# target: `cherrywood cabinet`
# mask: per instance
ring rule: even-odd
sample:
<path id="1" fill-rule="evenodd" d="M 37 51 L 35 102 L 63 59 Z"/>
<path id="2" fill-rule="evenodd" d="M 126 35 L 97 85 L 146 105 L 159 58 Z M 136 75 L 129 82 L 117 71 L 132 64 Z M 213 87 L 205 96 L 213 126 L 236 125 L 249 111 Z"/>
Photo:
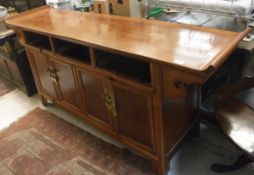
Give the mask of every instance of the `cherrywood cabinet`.
<path id="1" fill-rule="evenodd" d="M 149 159 L 154 170 L 160 175 L 166 175 L 169 168 L 169 161 L 186 137 L 197 123 L 199 118 L 200 98 L 200 86 L 213 74 L 232 52 L 241 39 L 245 36 L 248 30 L 238 33 L 209 29 L 172 23 L 164 23 L 112 16 L 56 10 L 44 7 L 8 19 L 5 21 L 17 31 L 20 41 L 25 45 L 41 97 L 43 102 L 51 101 L 74 113 L 79 117 L 122 143 L 132 150 Z M 193 44 L 186 46 L 188 42 Z"/>
<path id="2" fill-rule="evenodd" d="M 24 35 L 26 40 L 26 49 L 33 72 L 42 101 L 46 105 L 48 101 L 53 102 L 62 106 L 69 110 L 74 112 L 87 121 L 112 134 L 121 142 L 153 159 L 156 152 L 156 138 L 154 105 L 154 101 L 156 96 L 155 89 L 152 85 L 151 73 L 151 69 L 154 65 L 148 62 L 134 60 L 123 55 L 104 51 L 96 48 L 80 45 L 76 47 L 76 43 L 72 41 L 63 41 L 63 44 L 58 38 L 52 37 L 46 37 L 43 35 L 24 31 Z M 83 54 L 71 53 L 69 48 L 73 49 Z M 141 76 L 140 71 L 144 71 Z"/>
<path id="3" fill-rule="evenodd" d="M 87 46 L 78 45 L 74 42 L 70 42 L 53 38 L 38 34 L 24 31 L 27 45 L 26 47 L 29 58 L 41 97 L 44 104 L 47 104 L 47 100 L 53 101 L 70 110 L 79 113 L 83 118 L 98 124 L 114 133 L 117 133 L 117 137 L 129 145 L 132 145 L 146 151 L 154 153 L 155 143 L 153 115 L 153 98 L 154 94 L 153 89 L 150 84 L 151 79 L 149 63 L 140 61 L 134 60 L 125 56 L 87 47 Z M 93 69 L 91 64 L 90 51 L 94 56 L 94 65 L 97 69 Z M 69 51 L 69 47 L 77 52 L 83 53 L 84 54 L 78 55 Z M 122 79 L 133 82 L 129 84 Z M 141 76 L 139 71 L 145 72 Z M 119 75 L 120 79 L 116 78 L 116 75 Z M 89 53 L 87 55 L 83 49 Z"/>
<path id="4" fill-rule="evenodd" d="M 29 57 L 35 76 L 37 79 L 37 84 L 40 92 L 59 101 L 63 105 L 77 111 L 81 111 L 95 122 L 99 122 L 106 127 L 111 129 L 118 133 L 120 138 L 127 140 L 127 142 L 135 144 L 149 151 L 152 151 L 154 147 L 153 124 L 152 109 L 152 93 L 140 90 L 134 86 L 126 85 L 117 81 L 91 71 L 85 69 L 79 68 L 73 64 L 64 60 L 64 57 L 58 56 L 51 56 L 51 54 L 43 52 L 44 49 L 40 50 L 29 46 L 27 50 Z M 81 109 L 81 102 L 86 109 Z M 79 96 L 79 85 L 82 96 Z"/>

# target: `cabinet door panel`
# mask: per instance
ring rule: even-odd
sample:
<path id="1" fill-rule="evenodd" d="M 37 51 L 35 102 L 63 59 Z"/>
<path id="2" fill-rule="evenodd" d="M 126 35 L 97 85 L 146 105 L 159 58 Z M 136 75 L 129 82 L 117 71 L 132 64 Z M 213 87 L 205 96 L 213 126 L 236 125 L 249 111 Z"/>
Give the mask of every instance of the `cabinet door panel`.
<path id="1" fill-rule="evenodd" d="M 53 63 L 56 75 L 57 75 L 58 81 L 57 80 L 60 93 L 60 100 L 75 108 L 77 108 L 79 109 L 80 107 L 78 99 L 78 93 L 75 82 L 74 77 L 74 76 L 71 65 L 68 64 L 61 61 L 59 61 L 51 59 Z"/>
<path id="2" fill-rule="evenodd" d="M 48 73 L 49 65 L 49 60 L 47 56 L 43 53 L 42 52 L 33 50 L 27 49 L 29 53 L 28 53 L 30 61 L 32 64 L 33 73 L 36 79 L 36 80 L 39 90 L 53 97 L 56 97 L 55 89 L 53 84 L 51 80 L 49 78 L 49 71 Z"/>
<path id="3" fill-rule="evenodd" d="M 91 115 L 96 119 L 103 122 L 105 124 L 109 126 L 111 125 L 111 120 L 109 119 L 108 112 L 105 106 L 104 101 L 102 97 L 104 93 L 105 85 L 103 78 L 102 78 L 91 73 L 90 72 L 82 71 L 81 74 L 82 83 L 84 95 L 86 103 L 87 113 Z"/>
<path id="4" fill-rule="evenodd" d="M 114 93 L 115 100 L 116 106 L 116 111 L 117 115 L 116 116 L 118 132 L 121 135 L 131 139 L 147 147 L 152 148 L 153 146 L 153 142 L 152 107 L 152 99 L 151 95 L 138 91 L 132 88 L 121 85 L 116 83 L 112 83 L 112 89 Z"/>

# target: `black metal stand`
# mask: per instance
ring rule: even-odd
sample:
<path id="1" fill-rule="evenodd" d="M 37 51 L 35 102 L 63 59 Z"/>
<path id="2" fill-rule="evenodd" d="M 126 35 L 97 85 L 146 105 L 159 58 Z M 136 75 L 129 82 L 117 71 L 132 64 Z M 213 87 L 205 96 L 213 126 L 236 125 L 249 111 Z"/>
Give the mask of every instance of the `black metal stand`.
<path id="1" fill-rule="evenodd" d="M 223 173 L 230 172 L 238 169 L 250 163 L 254 162 L 254 161 L 247 157 L 248 156 L 243 155 L 241 156 L 240 157 L 240 158 L 236 160 L 233 164 L 229 165 L 215 164 L 214 163 L 211 167 L 212 170 L 216 172 Z"/>

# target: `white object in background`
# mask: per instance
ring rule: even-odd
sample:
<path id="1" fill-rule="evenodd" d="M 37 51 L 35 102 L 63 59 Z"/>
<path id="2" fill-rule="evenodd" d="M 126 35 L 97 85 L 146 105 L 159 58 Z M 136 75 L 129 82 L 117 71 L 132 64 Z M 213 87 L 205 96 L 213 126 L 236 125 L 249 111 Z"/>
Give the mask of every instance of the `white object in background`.
<path id="1" fill-rule="evenodd" d="M 78 9 L 81 5 L 81 0 L 71 0 L 71 5 L 77 7 Z"/>
<path id="2" fill-rule="evenodd" d="M 108 14 L 110 13 L 108 0 L 95 0 L 94 3 L 94 11 L 95 13 Z"/>
<path id="3" fill-rule="evenodd" d="M 244 16 L 248 15 L 253 8 L 254 5 L 253 0 L 149 0 L 149 4 L 153 4 L 168 5 L 172 7 L 180 7 L 183 9 L 187 7 L 188 8 L 199 10 L 205 10 L 224 13 L 226 12 L 233 13 L 240 16 Z"/>
<path id="4" fill-rule="evenodd" d="M 13 30 L 7 30 L 5 31 L 1 31 L 0 34 L 0 39 L 2 39 L 15 33 Z"/>
<path id="5" fill-rule="evenodd" d="M 85 4 L 81 2 L 83 1 L 79 0 L 71 0 L 71 5 L 77 7 L 75 8 L 80 8 L 85 6 L 88 7 L 92 7 L 90 6 L 94 4 L 94 0 L 90 0 L 85 3 Z"/>
<path id="6" fill-rule="evenodd" d="M 48 4 L 53 8 L 58 8 L 66 10 L 73 10 L 73 7 L 71 3 L 71 0 L 47 0 L 47 4 Z"/>
<path id="7" fill-rule="evenodd" d="M 249 42 L 252 41 L 254 39 L 254 35 L 250 34 L 249 34 L 242 40 L 245 41 Z"/>
<path id="8" fill-rule="evenodd" d="M 0 7 L 0 20 L 4 19 L 7 15 L 7 9 L 5 7 L 1 6 Z"/>
<path id="9" fill-rule="evenodd" d="M 112 5 L 113 15 L 126 16 L 138 18 L 140 18 L 142 17 L 141 12 L 141 1 L 137 0 L 109 0 L 109 1 Z"/>

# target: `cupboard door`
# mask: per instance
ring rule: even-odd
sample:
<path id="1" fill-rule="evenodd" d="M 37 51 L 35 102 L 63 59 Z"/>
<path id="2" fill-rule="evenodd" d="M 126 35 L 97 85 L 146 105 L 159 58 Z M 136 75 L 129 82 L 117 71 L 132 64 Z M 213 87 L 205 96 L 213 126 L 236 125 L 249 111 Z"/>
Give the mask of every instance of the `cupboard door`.
<path id="1" fill-rule="evenodd" d="M 43 53 L 39 51 L 30 49 L 27 49 L 28 53 L 28 56 L 30 61 L 34 76 L 36 80 L 37 86 L 40 89 L 38 90 L 52 97 L 56 97 L 55 89 L 53 84 L 51 80 L 50 79 L 50 64 L 48 56 L 47 56 Z"/>
<path id="2" fill-rule="evenodd" d="M 81 70 L 80 72 L 82 84 L 82 91 L 84 94 L 84 99 L 86 103 L 86 108 L 88 115 L 92 117 L 97 121 L 108 127 L 111 127 L 111 121 L 108 115 L 108 112 L 103 99 L 103 94 L 105 93 L 106 85 L 104 79 L 99 76 L 98 76 L 87 71 Z"/>
<path id="3" fill-rule="evenodd" d="M 51 61 L 54 68 L 54 70 L 53 70 L 56 76 L 59 93 L 59 100 L 63 103 L 76 110 L 80 111 L 80 107 L 78 97 L 78 92 L 77 87 L 75 82 L 73 70 L 71 65 L 62 61 L 57 60 L 53 58 Z"/>
<path id="4" fill-rule="evenodd" d="M 152 109 L 152 95 L 149 94 L 124 85 L 113 82 L 111 84 L 111 90 L 113 91 L 115 103 L 116 112 L 115 116 L 116 122 L 117 132 L 122 136 L 144 146 L 148 149 L 153 149 L 153 132 Z"/>

